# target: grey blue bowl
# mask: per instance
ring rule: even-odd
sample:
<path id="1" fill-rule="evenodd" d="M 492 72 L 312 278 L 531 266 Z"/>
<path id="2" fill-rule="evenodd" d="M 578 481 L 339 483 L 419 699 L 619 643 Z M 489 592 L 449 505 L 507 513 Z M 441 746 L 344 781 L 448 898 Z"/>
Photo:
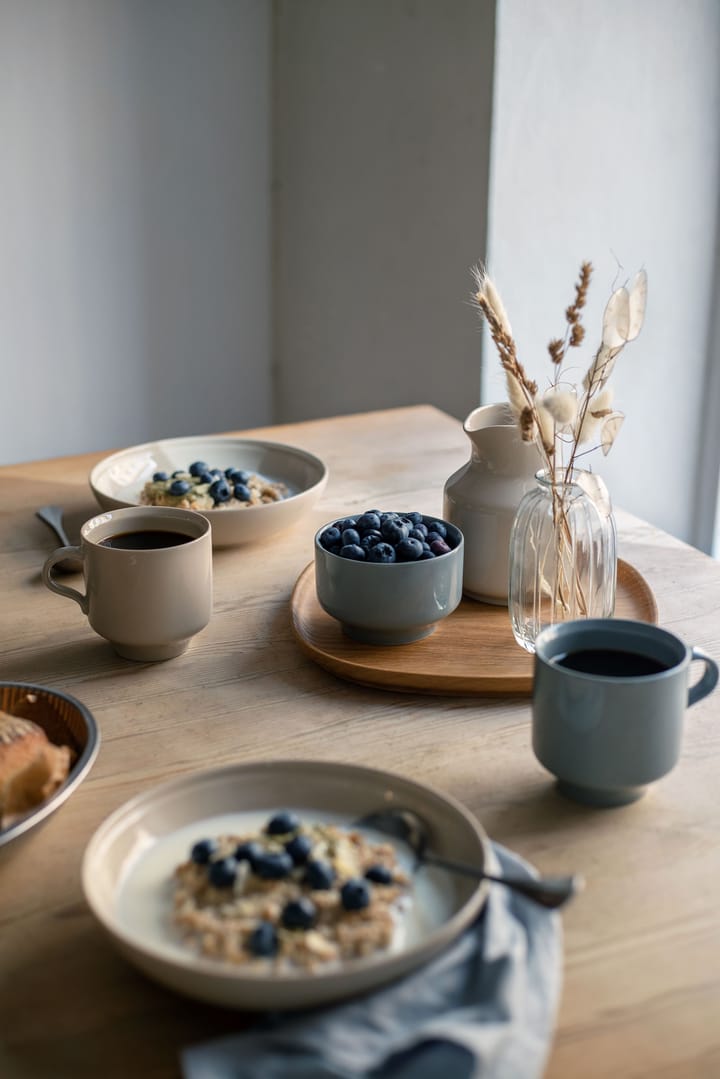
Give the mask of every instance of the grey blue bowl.
<path id="1" fill-rule="evenodd" d="M 439 623 L 456 609 L 462 597 L 464 542 L 462 534 L 453 524 L 443 521 L 454 544 L 450 552 L 428 560 L 384 564 L 350 560 L 324 550 L 319 541 L 320 535 L 333 522 L 329 522 L 316 532 L 314 548 L 317 596 L 320 604 L 325 611 L 340 622 L 345 635 L 361 642 L 378 645 L 399 645 L 419 640 L 431 634 Z M 425 524 L 440 518 L 424 517 Z"/>

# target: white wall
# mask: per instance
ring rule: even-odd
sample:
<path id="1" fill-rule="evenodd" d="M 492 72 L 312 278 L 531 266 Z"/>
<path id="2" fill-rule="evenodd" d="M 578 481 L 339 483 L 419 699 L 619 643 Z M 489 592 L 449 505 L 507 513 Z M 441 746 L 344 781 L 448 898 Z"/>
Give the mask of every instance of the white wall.
<path id="1" fill-rule="evenodd" d="M 275 172 L 275 272 L 274 313 L 278 419 L 288 420 L 428 401 L 461 417 L 479 402 L 480 334 L 466 301 L 470 290 L 468 268 L 484 250 L 494 35 L 494 0 L 278 0 L 275 6 L 274 92 Z"/>
<path id="2" fill-rule="evenodd" d="M 717 234 L 720 142 L 720 4 L 712 0 L 497 0 L 488 0 L 115 0 L 0 0 L 0 361 L 3 413 L 0 462 L 126 445 L 147 439 L 428 401 L 462 418 L 480 400 L 481 331 L 468 303 L 470 265 L 486 253 L 511 314 L 524 362 L 539 379 L 547 369 L 545 343 L 559 331 L 580 260 L 590 258 L 596 267 L 587 320 L 590 347 L 612 282 L 645 264 L 651 284 L 646 328 L 623 357 L 613 381 L 627 421 L 610 456 L 594 463 L 609 482 L 615 502 L 684 537 L 693 539 L 693 489 L 700 459 L 706 489 L 718 465 L 701 458 L 701 417 L 714 297 L 713 242 Z M 484 349 L 483 400 L 504 394 L 494 350 Z M 494 80 L 491 193 L 488 200 Z"/>
<path id="3" fill-rule="evenodd" d="M 264 0 L 0 0 L 0 354 L 3 422 L 0 426 L 0 461 L 6 462 L 129 444 L 154 437 L 207 432 L 268 422 L 271 418 L 269 314 L 269 109 L 270 5 Z"/>
<path id="4" fill-rule="evenodd" d="M 490 210 L 489 268 L 505 301 L 524 365 L 539 382 L 550 372 L 545 344 L 563 331 L 563 316 L 581 260 L 590 259 L 596 268 L 586 323 L 589 338 L 576 375 L 581 377 L 598 337 L 602 308 L 613 286 L 645 265 L 649 276 L 649 303 L 642 337 L 626 349 L 613 376 L 617 404 L 627 416 L 610 456 L 594 455 L 592 467 L 607 479 L 615 503 L 686 539 L 691 537 L 703 397 L 707 383 L 708 329 L 719 286 L 713 275 L 720 170 L 720 4 L 715 0 L 499 0 Z M 505 393 L 492 344 L 484 349 L 484 400 L 494 400 Z"/>

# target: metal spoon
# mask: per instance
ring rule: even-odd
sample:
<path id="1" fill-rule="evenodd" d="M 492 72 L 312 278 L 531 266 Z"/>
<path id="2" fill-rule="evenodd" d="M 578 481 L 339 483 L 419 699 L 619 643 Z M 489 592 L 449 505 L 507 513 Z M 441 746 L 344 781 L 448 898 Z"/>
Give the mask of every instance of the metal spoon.
<path id="1" fill-rule="evenodd" d="M 584 879 L 578 875 L 561 877 L 531 878 L 510 878 L 493 875 L 473 865 L 449 860 L 428 852 L 428 830 L 421 818 L 412 811 L 400 809 L 385 809 L 365 816 L 356 822 L 357 825 L 375 829 L 399 839 L 408 844 L 418 859 L 418 863 L 434 866 L 479 879 L 484 879 L 505 885 L 548 909 L 559 908 L 584 888 Z"/>
<path id="2" fill-rule="evenodd" d="M 73 546 L 65 530 L 63 522 L 63 510 L 61 506 L 49 505 L 36 510 L 36 516 L 49 526 L 53 530 L 63 547 Z M 64 572 L 79 572 L 82 568 L 82 561 L 76 557 L 70 556 L 55 564 L 55 569 Z"/>

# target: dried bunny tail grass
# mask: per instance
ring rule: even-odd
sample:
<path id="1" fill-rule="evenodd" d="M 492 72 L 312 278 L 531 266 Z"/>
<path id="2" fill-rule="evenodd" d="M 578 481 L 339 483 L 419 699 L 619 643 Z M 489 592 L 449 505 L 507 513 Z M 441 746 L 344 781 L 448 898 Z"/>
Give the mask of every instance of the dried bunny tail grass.
<path id="1" fill-rule="evenodd" d="M 522 440 L 526 442 L 531 442 L 535 440 L 537 429 L 535 413 L 532 407 L 526 405 L 520 414 L 518 421 L 521 433 Z"/>
<path id="2" fill-rule="evenodd" d="M 544 405 L 544 398 L 535 402 L 535 412 L 539 436 L 542 447 L 549 460 L 554 456 L 555 450 L 555 425 L 553 417 L 549 409 Z"/>
<path id="3" fill-rule="evenodd" d="M 507 364 L 503 363 L 503 367 L 505 372 L 508 401 L 515 418 L 519 423 L 524 434 L 524 429 L 522 426 L 522 417 L 528 406 L 527 397 L 523 389 L 520 381 L 516 374 Z"/>
<path id="4" fill-rule="evenodd" d="M 493 282 L 484 267 L 476 266 L 472 271 L 476 286 L 476 299 L 479 303 L 481 295 L 485 300 L 503 333 L 509 338 L 513 337 L 510 322 L 500 296 Z"/>
<path id="5" fill-rule="evenodd" d="M 574 424 L 577 417 L 578 404 L 576 395 L 574 391 L 554 388 L 545 393 L 540 402 L 542 406 L 550 415 L 555 424 L 561 428 L 566 429 Z"/>
<path id="6" fill-rule="evenodd" d="M 491 335 L 499 353 L 501 364 L 505 372 L 508 400 L 515 419 L 519 423 L 523 411 L 528 405 L 532 406 L 532 402 L 537 389 L 536 384 L 528 378 L 523 367 L 517 357 L 516 346 L 511 334 L 508 330 L 509 325 L 501 304 L 498 309 L 496 300 L 489 300 L 487 287 L 489 278 L 483 277 L 484 287 L 476 292 L 475 299 L 489 326 Z M 490 292 L 491 296 L 499 298 L 493 287 Z"/>

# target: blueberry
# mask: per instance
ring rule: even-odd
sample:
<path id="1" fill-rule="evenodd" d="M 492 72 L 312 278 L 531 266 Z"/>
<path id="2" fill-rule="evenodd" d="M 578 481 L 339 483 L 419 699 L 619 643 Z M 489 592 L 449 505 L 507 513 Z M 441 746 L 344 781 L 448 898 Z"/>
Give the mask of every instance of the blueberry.
<path id="1" fill-rule="evenodd" d="M 341 547 L 339 553 L 341 557 L 352 560 L 363 561 L 366 557 L 366 553 L 364 549 L 357 544 L 346 544 Z"/>
<path id="2" fill-rule="evenodd" d="M 447 535 L 447 530 L 446 526 L 443 522 L 436 520 L 432 520 L 429 525 L 429 531 L 434 531 L 438 533 L 441 538 L 445 539 Z"/>
<path id="3" fill-rule="evenodd" d="M 252 867 L 256 859 L 263 854 L 263 848 L 259 843 L 252 841 L 247 841 L 239 844 L 236 848 L 234 856 L 238 862 L 243 861 L 248 861 Z"/>
<path id="4" fill-rule="evenodd" d="M 251 501 L 251 492 L 249 488 L 245 483 L 239 482 L 235 482 L 234 487 L 234 495 L 237 500 L 245 502 Z"/>
<path id="5" fill-rule="evenodd" d="M 436 540 L 445 538 L 433 529 L 429 529 L 426 536 L 426 541 L 429 545 Z"/>
<path id="6" fill-rule="evenodd" d="M 211 484 L 214 479 L 213 475 L 209 472 L 206 471 L 199 474 L 197 478 L 201 484 Z"/>
<path id="7" fill-rule="evenodd" d="M 208 491 L 209 495 L 213 498 L 215 504 L 223 503 L 229 500 L 231 494 L 230 489 L 224 478 L 216 478 L 211 484 Z"/>
<path id="8" fill-rule="evenodd" d="M 169 489 L 169 494 L 173 496 L 180 496 L 186 494 L 190 489 L 190 484 L 187 480 L 175 479 Z"/>
<path id="9" fill-rule="evenodd" d="M 278 949 L 278 943 L 277 934 L 274 925 L 267 921 L 260 921 L 253 930 L 248 940 L 247 945 L 249 950 L 253 955 L 261 957 L 269 957 L 275 955 Z"/>
<path id="10" fill-rule="evenodd" d="M 423 523 L 423 517 L 421 513 L 417 511 L 409 511 L 402 516 L 406 517 L 415 527 L 422 525 L 425 527 Z"/>
<path id="11" fill-rule="evenodd" d="M 190 475 L 197 477 L 209 471 L 209 466 L 204 461 L 196 461 L 189 465 L 188 471 Z"/>
<path id="12" fill-rule="evenodd" d="M 449 553 L 451 549 L 445 541 L 445 540 L 439 538 L 430 543 L 431 552 L 437 556 L 444 554 Z"/>
<path id="13" fill-rule="evenodd" d="M 265 829 L 268 835 L 282 835 L 297 831 L 300 826 L 300 820 L 295 814 L 287 810 L 283 810 L 274 814 L 269 820 Z"/>
<path id="14" fill-rule="evenodd" d="M 375 511 L 366 511 L 357 519 L 356 526 L 358 531 L 362 534 L 372 530 L 379 530 L 380 526 L 380 517 Z"/>
<path id="15" fill-rule="evenodd" d="M 236 878 L 238 866 L 236 859 L 231 856 L 210 863 L 208 873 L 208 878 L 211 884 L 217 888 L 224 888 L 232 886 Z"/>
<path id="16" fill-rule="evenodd" d="M 408 537 L 410 531 L 409 526 L 398 518 L 391 518 L 382 522 L 380 530 L 385 540 L 392 544 L 396 545 L 404 539 Z"/>
<path id="17" fill-rule="evenodd" d="M 385 865 L 379 864 L 374 864 L 367 869 L 364 877 L 374 883 L 388 885 L 393 882 L 393 877 L 391 871 Z"/>
<path id="18" fill-rule="evenodd" d="M 418 525 L 414 525 L 409 534 L 409 538 L 417 539 L 424 543 L 427 536 L 427 527 L 423 524 Z"/>
<path id="19" fill-rule="evenodd" d="M 420 557 L 420 560 L 434 559 L 436 556 L 429 547 L 428 548 L 424 548 Z"/>
<path id="20" fill-rule="evenodd" d="M 375 563 L 392 563 L 396 561 L 396 556 L 394 548 L 388 543 L 381 542 L 368 549 L 367 556 L 367 561 Z"/>
<path id="21" fill-rule="evenodd" d="M 310 929 L 315 923 L 317 915 L 315 904 L 309 899 L 304 896 L 296 900 L 290 900 L 285 906 L 282 912 L 282 925 L 288 929 Z"/>
<path id="22" fill-rule="evenodd" d="M 168 480 L 169 476 L 167 472 L 163 471 L 159 471 L 154 473 L 152 478 L 154 482 L 163 482 Z"/>
<path id="23" fill-rule="evenodd" d="M 334 526 L 330 526 L 323 530 L 319 538 L 319 543 L 324 549 L 328 550 L 332 547 L 339 546 L 341 537 L 340 530 Z"/>
<path id="24" fill-rule="evenodd" d="M 341 534 L 343 530 L 347 528 L 355 528 L 357 522 L 357 518 L 353 517 L 348 517 L 334 522 L 335 526 L 340 530 Z"/>
<path id="25" fill-rule="evenodd" d="M 285 843 L 285 849 L 292 859 L 294 864 L 298 865 L 306 863 L 311 852 L 312 848 L 312 841 L 307 835 L 301 834 L 297 834 L 292 839 Z"/>
<path id="26" fill-rule="evenodd" d="M 230 467 L 225 470 L 225 474 L 226 478 L 234 483 L 246 484 L 251 477 L 251 473 L 247 470 L 239 469 L 235 467 Z"/>
<path id="27" fill-rule="evenodd" d="M 289 875 L 293 867 L 293 860 L 285 851 L 279 852 L 264 851 L 253 860 L 252 869 L 260 878 L 267 880 L 276 880 L 283 879 Z"/>
<path id="28" fill-rule="evenodd" d="M 212 854 L 218 849 L 218 845 L 216 841 L 212 839 L 202 839 L 194 844 L 191 850 L 190 857 L 193 862 L 200 865 L 208 863 Z"/>
<path id="29" fill-rule="evenodd" d="M 304 881 L 312 890 L 329 890 L 333 885 L 335 877 L 335 872 L 332 866 L 327 862 L 319 859 L 308 861 L 304 877 Z"/>
<path id="30" fill-rule="evenodd" d="M 344 909 L 348 911 L 354 911 L 363 909 L 369 905 L 370 901 L 370 890 L 365 880 L 357 878 L 354 878 L 347 881 L 341 888 L 341 902 Z"/>
<path id="31" fill-rule="evenodd" d="M 362 535 L 360 541 L 360 545 L 365 551 L 383 541 L 381 533 L 376 530 L 371 530 Z"/>
<path id="32" fill-rule="evenodd" d="M 354 528 L 346 528 L 341 534 L 341 546 L 350 545 L 360 545 L 360 533 Z"/>
<path id="33" fill-rule="evenodd" d="M 408 562 L 420 559 L 423 549 L 422 543 L 416 538 L 409 538 L 402 540 L 397 544 L 396 551 L 396 557 L 398 561 Z"/>

